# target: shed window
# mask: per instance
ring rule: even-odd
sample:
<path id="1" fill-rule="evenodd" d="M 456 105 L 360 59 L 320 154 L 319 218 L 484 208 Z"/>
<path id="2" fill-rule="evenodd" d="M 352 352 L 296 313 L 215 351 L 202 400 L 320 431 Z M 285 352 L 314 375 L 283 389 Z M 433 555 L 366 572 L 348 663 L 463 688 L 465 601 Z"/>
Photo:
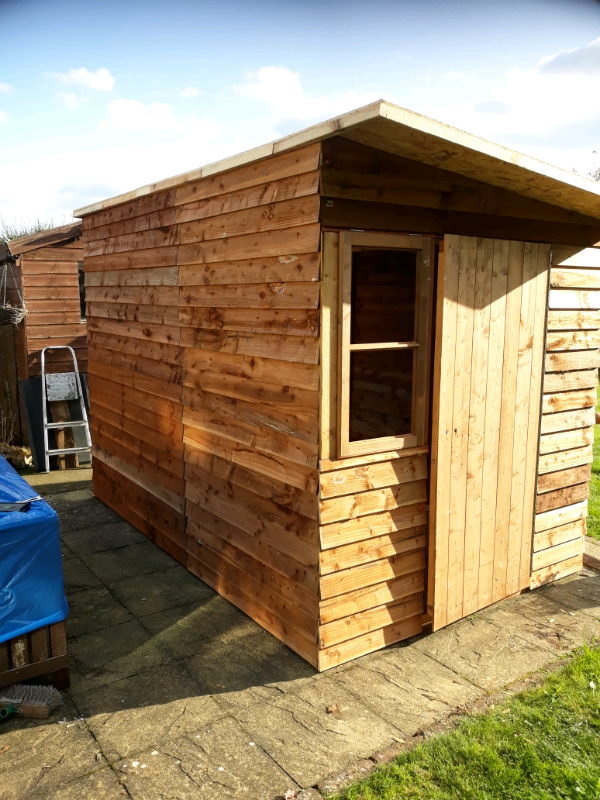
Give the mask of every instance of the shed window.
<path id="1" fill-rule="evenodd" d="M 339 456 L 344 457 L 385 451 L 424 443 L 425 431 L 427 365 L 430 320 L 429 281 L 431 240 L 417 237 L 370 234 L 350 232 L 341 234 L 340 261 L 340 336 L 338 431 Z"/>
<path id="2" fill-rule="evenodd" d="M 85 285 L 84 262 L 78 262 L 78 272 L 79 288 L 80 310 L 80 317 L 82 322 L 86 322 L 86 310 L 85 289 Z"/>

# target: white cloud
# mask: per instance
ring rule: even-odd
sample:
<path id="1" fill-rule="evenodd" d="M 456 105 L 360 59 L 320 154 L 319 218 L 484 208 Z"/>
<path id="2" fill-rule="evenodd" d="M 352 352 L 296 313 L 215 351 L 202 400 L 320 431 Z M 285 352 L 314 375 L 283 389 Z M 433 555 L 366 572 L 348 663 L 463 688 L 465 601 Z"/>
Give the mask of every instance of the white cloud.
<path id="1" fill-rule="evenodd" d="M 196 98 L 200 95 L 201 91 L 200 89 L 192 87 L 187 87 L 181 91 L 181 97 L 184 99 L 191 99 Z"/>
<path id="2" fill-rule="evenodd" d="M 538 66 L 541 73 L 552 74 L 572 74 L 591 76 L 600 76 L 600 36 L 587 46 L 565 50 L 542 59 Z"/>
<path id="3" fill-rule="evenodd" d="M 551 60 L 543 59 L 535 67 L 528 69 L 514 67 L 494 82 L 481 85 L 488 97 L 481 97 L 482 89 L 472 93 L 472 99 L 454 104 L 431 103 L 420 106 L 417 110 L 425 115 L 442 120 L 461 129 L 507 145 L 518 151 L 524 151 L 568 169 L 576 167 L 585 171 L 593 150 L 600 149 L 600 69 L 596 75 L 591 69 L 575 76 L 570 69 L 546 68 Z"/>
<path id="4" fill-rule="evenodd" d="M 164 178 L 168 178 L 240 152 L 262 142 L 232 136 L 224 143 L 217 141 L 206 142 L 193 137 L 193 125 L 186 129 L 190 134 L 189 138 L 182 137 L 175 147 L 171 141 L 149 144 L 139 135 L 134 143 L 122 146 L 63 152 L 36 158 L 19 159 L 0 165 L 1 174 L 0 195 L 4 195 L 3 188 L 10 185 L 10 192 L 0 198 L 0 216 L 8 221 L 51 217 L 59 220 L 66 214 L 69 218 L 74 209 Z"/>
<path id="5" fill-rule="evenodd" d="M 219 127 L 217 122 L 211 119 L 199 119 L 192 115 L 180 119 L 176 118 L 171 107 L 167 104 L 156 102 L 146 105 L 136 100 L 117 99 L 109 103 L 110 120 L 113 127 L 135 132 L 144 131 L 166 132 L 171 131 L 183 134 L 184 138 L 198 143 L 214 141 L 219 132 Z"/>
<path id="6" fill-rule="evenodd" d="M 511 106 L 498 100 L 490 100 L 488 101 L 484 101 L 478 102 L 474 107 L 475 112 L 485 113 L 500 114 L 509 113 L 511 109 Z"/>
<path id="7" fill-rule="evenodd" d="M 119 99 L 110 102 L 108 106 L 112 125 L 117 128 L 133 131 L 149 130 L 162 132 L 178 129 L 175 121 L 171 107 L 167 104 L 156 102 L 146 106 L 141 101 L 133 100 Z"/>
<path id="8" fill-rule="evenodd" d="M 480 76 L 473 72 L 467 73 L 463 71 L 449 71 L 441 74 L 441 79 L 442 83 L 463 83 L 472 84 L 482 82 Z"/>
<path id="9" fill-rule="evenodd" d="M 9 84 L 8 83 L 0 82 L 0 93 L 9 94 L 10 94 L 14 91 L 13 87 Z"/>
<path id="10" fill-rule="evenodd" d="M 381 96 L 371 92 L 362 93 L 350 92 L 334 97 L 312 97 L 303 90 L 299 75 L 283 67 L 269 66 L 261 68 L 257 73 L 248 76 L 245 84 L 240 87 L 242 93 L 255 99 L 268 103 L 275 113 L 275 123 L 285 120 L 311 121 L 330 117 L 376 101 Z"/>
<path id="11" fill-rule="evenodd" d="M 79 69 L 72 69 L 67 73 L 59 73 L 57 76 L 60 81 L 65 84 L 72 84 L 84 86 L 99 91 L 110 92 L 115 84 L 115 80 L 107 68 L 100 68 L 94 72 L 90 72 L 87 68 L 81 68 Z"/>
<path id="12" fill-rule="evenodd" d="M 59 92 L 58 95 L 63 101 L 66 106 L 70 109 L 75 111 L 79 109 L 81 102 L 80 98 L 76 94 L 72 93 L 65 93 Z"/>

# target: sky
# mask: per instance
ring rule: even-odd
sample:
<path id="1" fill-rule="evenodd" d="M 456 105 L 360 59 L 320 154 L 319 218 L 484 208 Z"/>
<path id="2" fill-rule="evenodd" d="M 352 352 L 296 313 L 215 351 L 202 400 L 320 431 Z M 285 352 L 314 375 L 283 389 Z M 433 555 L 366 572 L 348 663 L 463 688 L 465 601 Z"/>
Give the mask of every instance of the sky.
<path id="1" fill-rule="evenodd" d="M 277 138 L 381 98 L 584 175 L 600 163 L 600 83 L 600 2 L 596 0 L 386 0 L 302 0 L 138 1 L 0 0 L 0 215 L 7 224 L 53 219 L 57 225 L 68 221 L 76 208 L 206 164 Z"/>

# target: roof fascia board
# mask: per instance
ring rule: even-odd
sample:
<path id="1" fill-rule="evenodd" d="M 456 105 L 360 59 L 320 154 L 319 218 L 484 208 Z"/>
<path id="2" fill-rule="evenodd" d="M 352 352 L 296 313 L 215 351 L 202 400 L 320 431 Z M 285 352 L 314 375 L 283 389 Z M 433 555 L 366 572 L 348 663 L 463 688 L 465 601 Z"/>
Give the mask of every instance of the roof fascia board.
<path id="1" fill-rule="evenodd" d="M 354 110 L 338 117 L 316 125 L 278 140 L 229 157 L 189 172 L 178 175 L 84 207 L 73 211 L 75 217 L 82 217 L 113 206 L 134 200 L 139 197 L 189 183 L 213 175 L 265 159 L 273 155 L 293 150 L 311 143 L 334 136 L 343 131 L 380 116 L 381 100 L 366 107 Z"/>
<path id="2" fill-rule="evenodd" d="M 8 242 L 8 247 L 12 256 L 19 255 L 23 253 L 77 238 L 81 235 L 82 226 L 81 221 L 78 220 L 68 225 L 32 234 L 15 239 Z"/>
<path id="3" fill-rule="evenodd" d="M 434 138 L 441 144 L 454 145 L 456 159 L 468 157 L 469 152 L 479 154 L 496 162 L 497 166 L 506 170 L 508 165 L 508 173 L 487 181 L 493 185 L 510 187 L 510 168 L 528 172 L 532 179 L 539 178 L 553 183 L 548 186 L 555 194 L 563 186 L 583 192 L 588 198 L 580 196 L 581 202 L 559 204 L 550 200 L 545 201 L 563 208 L 574 210 L 594 218 L 600 218 L 598 203 L 600 196 L 600 184 L 528 156 L 385 101 L 380 100 L 367 106 L 349 112 L 278 140 L 182 174 L 141 187 L 132 191 L 77 209 L 73 216 L 81 217 L 134 200 L 140 197 L 186 184 L 213 175 L 263 160 L 273 155 L 291 151 L 300 147 L 357 129 L 363 125 L 381 119 Z M 453 168 L 448 163 L 445 168 L 468 176 L 468 170 Z M 487 182 L 485 176 L 480 179 Z"/>

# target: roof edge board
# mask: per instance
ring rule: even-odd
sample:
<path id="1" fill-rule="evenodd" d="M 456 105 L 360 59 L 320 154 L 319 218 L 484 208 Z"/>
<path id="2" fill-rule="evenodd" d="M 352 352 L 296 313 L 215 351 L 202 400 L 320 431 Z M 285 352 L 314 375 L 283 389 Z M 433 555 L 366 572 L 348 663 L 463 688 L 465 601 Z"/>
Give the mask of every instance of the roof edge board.
<path id="1" fill-rule="evenodd" d="M 389 120 L 418 130 L 467 149 L 484 154 L 496 159 L 544 176 L 600 196 L 600 183 L 561 168 L 536 158 L 511 149 L 505 146 L 475 135 L 396 105 L 382 101 L 381 116 Z M 410 125 L 405 119 L 410 115 Z M 474 147 L 474 142 L 480 146 Z"/>
<path id="2" fill-rule="evenodd" d="M 81 235 L 82 225 L 80 220 L 75 220 L 69 224 L 20 237 L 12 240 L 7 243 L 11 255 L 16 256 L 31 250 L 38 249 L 72 239 L 76 238 Z"/>
<path id="3" fill-rule="evenodd" d="M 448 142 L 464 151 L 480 154 L 497 162 L 527 171 L 533 176 L 552 181 L 559 185 L 573 188 L 600 199 L 600 184 L 488 140 L 383 100 L 379 100 L 366 106 L 351 111 L 282 138 L 196 169 L 139 188 L 78 209 L 74 213 L 74 217 L 81 217 L 134 200 L 139 197 L 183 185 L 203 178 L 266 159 L 270 156 L 290 151 L 345 132 L 379 118 L 435 138 L 442 142 Z M 596 218 L 600 217 L 600 212 L 587 210 L 587 214 Z M 562 208 L 570 208 L 571 204 L 564 204 Z"/>
<path id="4" fill-rule="evenodd" d="M 83 207 L 72 212 L 75 217 L 82 217 L 135 199 L 140 196 L 169 189 L 232 169 L 263 160 L 273 155 L 296 149 L 304 145 L 334 136 L 343 130 L 356 126 L 365 121 L 379 117 L 382 100 L 349 112 L 280 139 L 225 158 L 188 172 L 177 175 Z"/>

